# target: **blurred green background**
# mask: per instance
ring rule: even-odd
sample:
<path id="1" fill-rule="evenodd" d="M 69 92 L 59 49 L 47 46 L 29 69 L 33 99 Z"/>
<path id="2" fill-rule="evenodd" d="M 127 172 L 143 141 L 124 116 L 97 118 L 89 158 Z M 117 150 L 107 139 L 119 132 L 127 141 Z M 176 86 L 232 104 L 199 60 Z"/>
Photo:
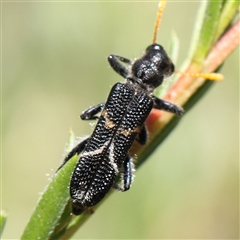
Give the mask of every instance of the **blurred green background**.
<path id="1" fill-rule="evenodd" d="M 151 43 L 158 2 L 108 2 L 2 2 L 2 9 L 2 98 L 3 148 L 2 161 L 2 207 L 10 213 L 3 236 L 4 239 L 15 239 L 19 238 L 38 200 L 40 194 L 62 161 L 64 148 L 71 126 L 78 136 L 84 136 L 91 133 L 92 129 L 88 122 L 81 121 L 78 116 L 84 110 L 90 106 L 105 101 L 111 85 L 122 80 L 108 65 L 106 57 L 112 53 L 131 58 L 139 57 L 147 46 Z M 239 49 L 229 57 L 221 71 L 226 76 L 222 83 L 216 83 L 203 99 L 184 117 L 174 132 L 138 171 L 131 190 L 125 193 L 115 193 L 105 202 L 75 236 L 75 239 L 85 238 L 109 238 L 113 239 L 128 238 L 156 239 L 165 238 L 238 238 L 238 222 L 239 210 L 238 187 L 239 167 L 238 163 L 239 97 Z M 173 28 L 179 36 L 181 45 L 179 59 L 175 66 L 179 68 L 188 51 L 194 26 L 194 21 L 200 2 L 173 2 L 169 1 L 163 16 L 157 41 L 167 48 Z"/>

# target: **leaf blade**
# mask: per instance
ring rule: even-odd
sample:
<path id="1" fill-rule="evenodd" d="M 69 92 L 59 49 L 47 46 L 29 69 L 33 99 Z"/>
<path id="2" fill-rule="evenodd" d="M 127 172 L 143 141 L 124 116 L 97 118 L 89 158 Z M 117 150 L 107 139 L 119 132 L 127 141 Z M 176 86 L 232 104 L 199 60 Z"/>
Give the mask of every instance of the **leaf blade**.
<path id="1" fill-rule="evenodd" d="M 50 239 L 51 236 L 55 231 L 56 228 L 58 232 L 58 225 L 60 220 L 61 222 L 61 217 L 65 210 L 69 201 L 69 177 L 74 169 L 78 158 L 79 157 L 75 156 L 69 160 L 56 174 L 53 178 L 50 183 L 45 190 L 40 198 L 38 203 L 25 229 L 21 239 Z M 71 217 L 68 209 L 68 215 L 63 222 L 67 223 Z"/>

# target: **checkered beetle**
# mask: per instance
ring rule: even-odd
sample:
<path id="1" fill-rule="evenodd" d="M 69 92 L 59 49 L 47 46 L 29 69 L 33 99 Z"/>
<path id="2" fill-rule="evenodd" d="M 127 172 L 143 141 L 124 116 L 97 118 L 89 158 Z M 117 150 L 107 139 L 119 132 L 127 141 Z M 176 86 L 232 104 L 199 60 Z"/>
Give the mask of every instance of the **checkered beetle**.
<path id="1" fill-rule="evenodd" d="M 93 206 L 102 200 L 112 187 L 124 192 L 129 189 L 131 185 L 133 177 L 132 172 L 132 160 L 128 153 L 132 145 L 135 140 L 141 144 L 145 144 L 147 140 L 147 131 L 144 123 L 153 108 L 159 109 L 179 115 L 183 115 L 183 108 L 153 96 L 153 92 L 155 88 L 162 84 L 163 80 L 171 75 L 174 70 L 174 66 L 162 46 L 156 43 L 156 35 L 161 15 L 166 1 L 161 1 L 158 11 L 158 15 L 155 28 L 153 44 L 147 47 L 144 55 L 140 58 L 133 61 L 123 57 L 112 54 L 108 56 L 108 60 L 111 67 L 127 81 L 124 83 L 116 83 L 112 88 L 106 102 L 99 104 L 84 111 L 81 115 L 81 120 L 88 120 L 99 119 L 91 136 L 81 142 L 68 153 L 64 160 L 63 165 L 73 156 L 76 154 L 80 155 L 79 160 L 72 175 L 70 186 L 70 193 L 72 201 L 72 208 L 73 214 L 78 215 L 88 208 Z M 121 178 L 121 183 L 115 180 Z M 96 115 L 101 112 L 100 117 Z"/>

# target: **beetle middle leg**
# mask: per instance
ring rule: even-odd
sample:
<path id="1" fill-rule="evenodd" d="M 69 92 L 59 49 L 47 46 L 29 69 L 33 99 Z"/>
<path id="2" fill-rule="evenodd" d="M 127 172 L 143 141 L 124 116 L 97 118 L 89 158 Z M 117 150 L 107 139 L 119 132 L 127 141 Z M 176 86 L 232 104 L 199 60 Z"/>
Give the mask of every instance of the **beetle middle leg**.
<path id="1" fill-rule="evenodd" d="M 141 130 L 138 134 L 135 140 L 142 145 L 145 145 L 147 141 L 148 137 L 147 128 L 146 130 L 146 125 L 144 124 Z"/>
<path id="2" fill-rule="evenodd" d="M 98 116 L 95 116 L 100 112 L 101 112 L 105 105 L 104 101 L 103 103 L 101 103 L 92 107 L 91 107 L 83 112 L 82 113 L 80 116 L 82 120 L 93 120 L 98 119 Z"/>
<path id="3" fill-rule="evenodd" d="M 184 112 L 184 110 L 180 107 L 172 103 L 158 98 L 154 96 L 153 95 L 154 107 L 155 108 L 161 110 L 162 110 L 173 113 L 177 115 L 182 115 Z"/>

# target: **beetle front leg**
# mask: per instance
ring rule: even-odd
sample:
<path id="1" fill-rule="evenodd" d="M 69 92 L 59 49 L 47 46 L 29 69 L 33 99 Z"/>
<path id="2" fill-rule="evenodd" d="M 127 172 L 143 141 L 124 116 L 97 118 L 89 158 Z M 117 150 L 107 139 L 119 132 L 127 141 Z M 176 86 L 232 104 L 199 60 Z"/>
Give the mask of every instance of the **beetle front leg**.
<path id="1" fill-rule="evenodd" d="M 162 110 L 173 113 L 177 115 L 182 115 L 184 112 L 184 110 L 180 107 L 172 103 L 158 98 L 154 96 L 152 98 L 154 102 L 154 106 L 153 107 L 157 109 Z"/>
<path id="2" fill-rule="evenodd" d="M 114 70 L 123 77 L 126 78 L 129 76 L 129 71 L 121 62 L 125 63 L 129 65 L 132 65 L 132 61 L 126 58 L 116 55 L 112 55 L 114 54 L 110 55 L 109 54 L 108 59 L 109 63 Z"/>
<path id="3" fill-rule="evenodd" d="M 101 112 L 105 105 L 105 103 L 101 103 L 95 106 L 91 107 L 83 112 L 82 113 L 80 116 L 81 119 L 84 120 L 93 120 L 98 119 L 98 116 L 95 116 L 100 112 Z"/>

